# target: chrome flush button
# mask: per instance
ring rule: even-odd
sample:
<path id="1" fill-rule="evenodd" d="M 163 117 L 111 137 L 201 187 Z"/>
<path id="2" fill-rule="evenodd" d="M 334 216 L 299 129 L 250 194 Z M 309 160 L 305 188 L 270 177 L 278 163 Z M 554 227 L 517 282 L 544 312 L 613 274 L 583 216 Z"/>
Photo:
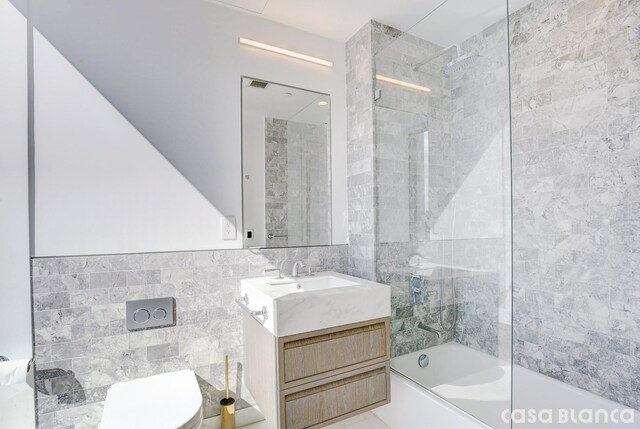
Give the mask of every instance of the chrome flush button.
<path id="1" fill-rule="evenodd" d="M 134 312 L 133 316 L 133 320 L 138 323 L 143 323 L 147 322 L 150 318 L 150 312 L 145 309 L 138 309 Z"/>
<path id="2" fill-rule="evenodd" d="M 167 315 L 167 311 L 165 309 L 161 308 L 156 308 L 153 312 L 152 314 L 153 318 L 157 320 L 161 320 L 165 319 Z"/>
<path id="3" fill-rule="evenodd" d="M 160 298 L 152 298 L 148 299 L 127 301 L 125 310 L 126 322 L 126 326 L 129 331 L 133 331 L 154 328 L 166 327 L 175 325 L 175 302 L 173 297 L 164 297 Z"/>

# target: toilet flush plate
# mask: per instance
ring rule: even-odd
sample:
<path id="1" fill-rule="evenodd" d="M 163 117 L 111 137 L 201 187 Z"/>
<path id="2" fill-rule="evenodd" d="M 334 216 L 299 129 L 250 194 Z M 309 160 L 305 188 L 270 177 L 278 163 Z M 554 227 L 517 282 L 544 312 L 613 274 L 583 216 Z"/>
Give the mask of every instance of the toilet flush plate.
<path id="1" fill-rule="evenodd" d="M 160 298 L 126 301 L 126 328 L 130 331 L 171 326 L 175 325 L 174 297 L 166 297 Z"/>

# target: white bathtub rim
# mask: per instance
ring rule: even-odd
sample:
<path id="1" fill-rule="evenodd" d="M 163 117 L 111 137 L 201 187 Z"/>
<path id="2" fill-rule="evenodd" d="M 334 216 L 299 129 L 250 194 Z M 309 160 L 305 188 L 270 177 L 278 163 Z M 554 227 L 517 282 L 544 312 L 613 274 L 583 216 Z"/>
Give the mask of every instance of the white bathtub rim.
<path id="1" fill-rule="evenodd" d="M 510 365 L 510 370 L 504 375 L 510 378 L 510 400 L 508 406 L 511 412 L 515 410 L 558 409 L 620 409 L 634 409 L 623 404 L 553 378 L 549 376 L 518 365 Z M 487 423 L 449 400 L 446 396 L 441 395 L 425 386 L 420 379 L 413 379 L 411 372 L 407 374 L 401 372 L 404 368 L 392 368 L 392 382 L 397 381 L 400 385 L 396 384 L 395 388 L 402 390 L 401 397 L 402 401 L 412 402 L 403 396 L 408 395 L 414 396 L 419 403 L 424 399 L 426 405 L 428 400 L 436 411 L 442 411 L 442 415 L 451 412 L 451 417 L 457 419 L 463 416 L 466 421 L 474 422 L 477 428 L 491 428 L 490 424 L 498 424 L 491 419 Z M 380 413 L 390 420 L 390 413 L 402 411 L 402 406 L 397 405 L 390 408 L 388 414 L 385 410 Z M 454 347 L 460 347 L 476 353 L 482 352 L 455 343 Z M 508 361 L 487 355 L 499 365 Z M 640 422 L 640 410 L 635 410 L 635 422 Z M 429 348 L 411 354 L 424 352 L 428 354 Z M 394 394 L 392 390 L 391 400 L 393 406 Z M 446 344 L 437 347 L 445 349 Z M 526 393 L 520 390 L 526 387 Z M 393 428 L 393 422 L 387 422 Z M 553 392 L 549 397 L 548 392 Z"/>
<path id="2" fill-rule="evenodd" d="M 426 396 L 428 400 L 434 401 L 436 405 L 448 412 L 456 414 L 460 418 L 466 420 L 470 425 L 474 425 L 479 429 L 492 429 L 490 426 L 438 395 L 403 374 L 392 368 L 391 370 L 392 384 L 394 377 L 408 388 L 414 390 L 416 394 Z M 393 429 L 401 429 L 394 425 L 394 422 L 388 422 L 381 414 L 379 409 L 375 409 L 371 411 Z M 391 396 L 391 404 L 387 405 L 386 407 L 393 405 L 393 390 Z"/>
<path id="3" fill-rule="evenodd" d="M 451 411 L 458 413 L 463 417 L 478 425 L 483 428 L 492 429 L 490 426 L 463 409 L 455 405 L 443 397 L 405 376 L 396 370 L 392 369 L 393 373 L 405 381 L 410 383 L 410 387 L 432 396 L 438 403 Z"/>
<path id="4" fill-rule="evenodd" d="M 526 406 L 522 407 L 522 403 L 531 399 L 528 397 L 523 398 L 518 398 L 519 395 L 515 394 L 516 386 L 521 387 L 517 380 L 519 377 L 519 373 L 533 379 L 555 387 L 554 393 L 562 389 L 571 393 L 563 398 L 582 398 L 586 402 L 593 402 L 601 404 L 602 408 L 617 409 L 632 409 L 636 413 L 637 419 L 640 423 L 640 411 L 633 408 L 596 394 L 581 388 L 577 387 L 541 373 L 524 367 L 520 365 L 514 364 L 512 372 L 512 401 L 511 406 L 512 410 L 526 408 Z"/>

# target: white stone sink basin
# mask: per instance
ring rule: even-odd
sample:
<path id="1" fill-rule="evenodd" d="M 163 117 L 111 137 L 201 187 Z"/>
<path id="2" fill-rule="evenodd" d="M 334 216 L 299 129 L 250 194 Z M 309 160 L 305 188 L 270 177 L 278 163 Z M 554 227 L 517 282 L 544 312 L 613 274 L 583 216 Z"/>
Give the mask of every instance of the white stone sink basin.
<path id="1" fill-rule="evenodd" d="M 269 284 L 270 278 L 262 277 L 241 280 L 241 295 L 247 298 L 246 306 L 253 311 L 259 311 L 265 308 L 267 313 L 266 321 L 263 316 L 255 316 L 275 336 L 280 337 L 390 316 L 390 288 L 386 285 L 333 272 L 323 272 L 310 277 L 284 278 L 287 283 Z"/>

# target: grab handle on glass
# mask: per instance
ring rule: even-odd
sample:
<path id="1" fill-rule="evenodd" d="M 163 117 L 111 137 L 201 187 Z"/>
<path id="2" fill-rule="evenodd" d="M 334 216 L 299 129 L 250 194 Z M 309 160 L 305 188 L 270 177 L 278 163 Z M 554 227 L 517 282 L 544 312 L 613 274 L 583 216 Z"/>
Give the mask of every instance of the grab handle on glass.
<path id="1" fill-rule="evenodd" d="M 286 238 L 289 236 L 287 235 L 274 235 L 273 233 L 269 233 L 267 237 L 270 239 L 279 238 Z"/>

